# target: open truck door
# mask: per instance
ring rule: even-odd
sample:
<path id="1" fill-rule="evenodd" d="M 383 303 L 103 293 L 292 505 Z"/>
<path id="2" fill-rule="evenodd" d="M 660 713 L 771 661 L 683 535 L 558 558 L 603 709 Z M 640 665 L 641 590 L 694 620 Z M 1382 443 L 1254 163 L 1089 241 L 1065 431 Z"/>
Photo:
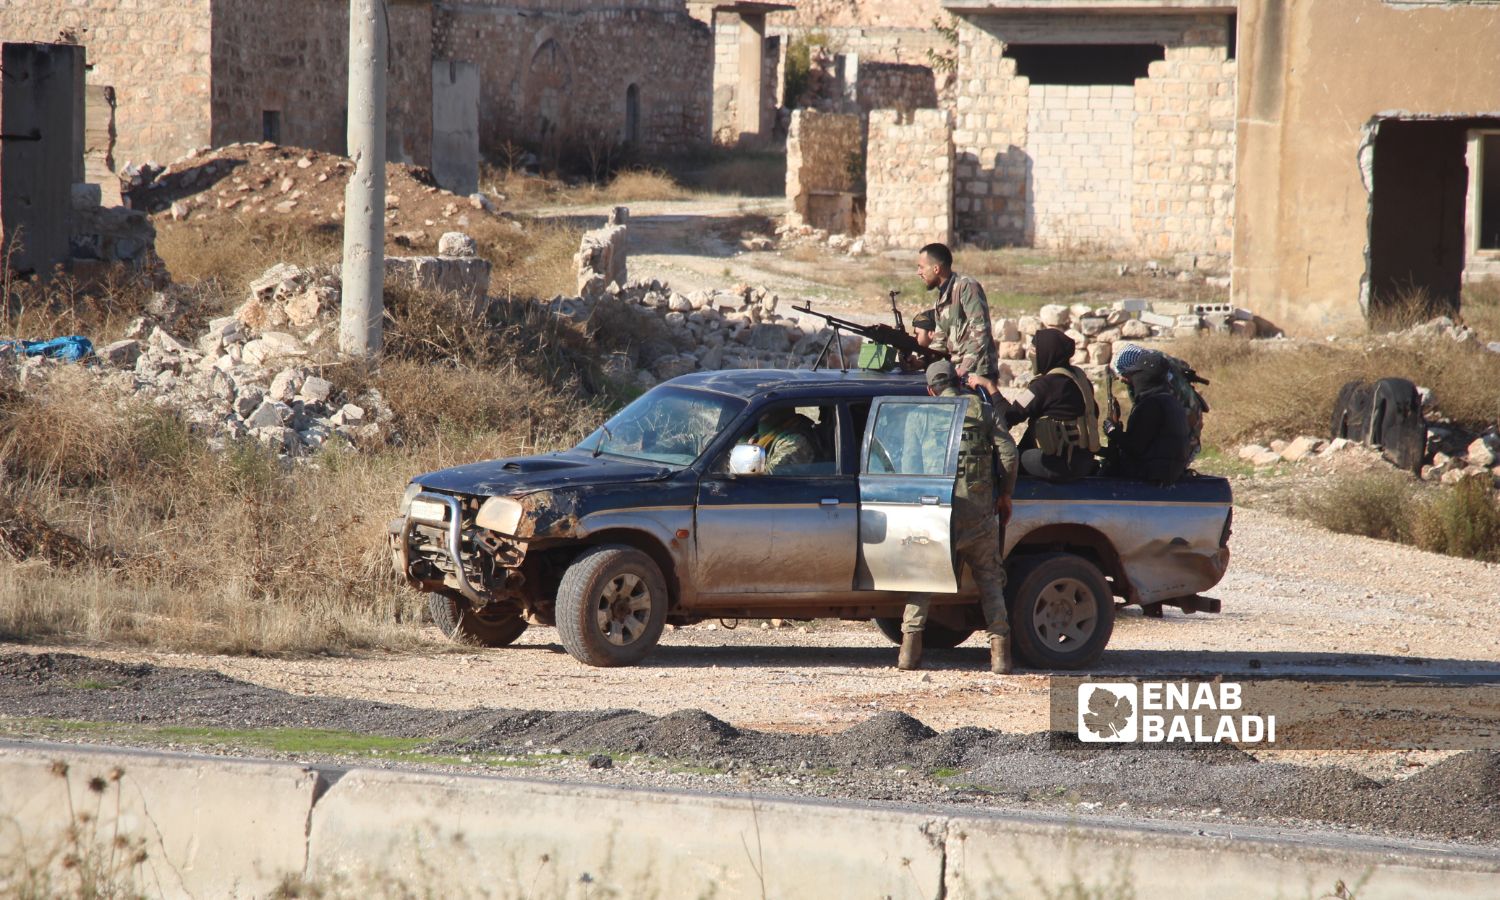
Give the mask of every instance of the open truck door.
<path id="1" fill-rule="evenodd" d="M 958 592 L 951 526 L 952 507 L 966 399 L 960 398 L 885 397 L 873 401 L 861 447 L 859 479 L 859 555 L 854 586 L 861 590 L 945 593 Z"/>

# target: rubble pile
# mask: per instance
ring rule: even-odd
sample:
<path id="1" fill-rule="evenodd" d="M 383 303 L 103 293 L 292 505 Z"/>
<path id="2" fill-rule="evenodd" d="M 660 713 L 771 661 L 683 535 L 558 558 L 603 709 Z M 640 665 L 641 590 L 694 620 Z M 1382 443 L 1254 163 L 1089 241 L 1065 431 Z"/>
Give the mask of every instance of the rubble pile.
<path id="1" fill-rule="evenodd" d="M 1450 446 L 1456 440 L 1461 444 L 1467 437 L 1443 425 L 1430 425 L 1428 431 L 1427 445 L 1433 461 L 1421 469 L 1420 476 L 1423 480 L 1452 485 L 1469 478 L 1489 479 L 1500 490 L 1500 433 L 1494 428 L 1469 440 L 1461 451 L 1451 454 L 1435 448 Z M 1388 464 L 1380 450 L 1358 442 L 1340 438 L 1329 440 L 1303 435 L 1291 441 L 1273 440 L 1268 445 L 1248 444 L 1240 447 L 1237 456 L 1259 469 L 1283 463 L 1324 463 L 1326 468 L 1374 468 Z"/>
<path id="2" fill-rule="evenodd" d="M 694 371 L 742 368 L 799 368 L 812 366 L 832 333 L 817 320 L 782 315 L 783 303 L 778 294 L 740 284 L 728 290 L 698 291 L 682 295 L 659 280 L 628 280 L 623 287 L 613 282 L 593 297 L 553 298 L 551 312 L 591 329 L 619 330 L 621 320 L 630 323 L 622 329 L 643 337 L 610 354 L 603 360 L 606 372 L 617 379 L 631 380 L 644 387 Z M 858 355 L 861 337 L 845 334 L 844 350 L 851 366 Z M 837 347 L 829 348 L 830 360 L 837 360 Z"/>

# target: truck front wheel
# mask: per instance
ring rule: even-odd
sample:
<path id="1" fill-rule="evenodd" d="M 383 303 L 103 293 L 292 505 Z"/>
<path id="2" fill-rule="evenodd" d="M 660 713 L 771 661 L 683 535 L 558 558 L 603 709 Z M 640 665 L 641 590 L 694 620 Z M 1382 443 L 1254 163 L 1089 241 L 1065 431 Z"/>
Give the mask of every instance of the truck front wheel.
<path id="1" fill-rule="evenodd" d="M 564 647 L 575 658 L 587 664 L 602 667 L 623 666 L 637 663 L 657 644 L 665 624 L 668 602 L 666 583 L 656 563 L 646 553 L 626 545 L 605 545 L 586 551 L 567 568 L 557 591 L 556 625 Z"/>
<path id="2" fill-rule="evenodd" d="M 1013 563 L 1008 589 L 1013 647 L 1022 661 L 1030 667 L 1045 669 L 1080 669 L 1097 662 L 1112 634 L 1114 611 L 1113 596 L 1105 577 L 1091 561 L 1073 554 L 1061 553 L 1020 560 Z"/>
<path id="3" fill-rule="evenodd" d="M 428 596 L 428 609 L 434 624 L 449 638 L 458 642 L 468 642 L 487 647 L 501 647 L 510 645 L 527 630 L 528 624 L 519 611 L 508 605 L 491 605 L 476 611 L 467 599 L 455 594 L 433 593 Z"/>

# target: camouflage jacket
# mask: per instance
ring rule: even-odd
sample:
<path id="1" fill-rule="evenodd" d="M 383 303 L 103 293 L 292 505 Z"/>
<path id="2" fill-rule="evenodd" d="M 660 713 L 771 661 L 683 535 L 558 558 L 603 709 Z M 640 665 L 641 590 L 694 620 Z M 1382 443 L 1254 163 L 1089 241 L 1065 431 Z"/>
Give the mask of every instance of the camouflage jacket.
<path id="1" fill-rule="evenodd" d="M 961 529 L 995 514 L 997 497 L 1012 495 L 1017 476 L 1019 457 L 1016 444 L 1008 431 L 996 421 L 991 409 L 975 394 L 962 394 L 952 387 L 941 393 L 943 397 L 968 397 L 959 452 L 958 475 L 954 493 L 954 513 L 955 527 Z M 997 474 L 1002 481 L 998 485 L 995 481 Z M 999 471 L 994 467 L 998 460 Z"/>
<path id="2" fill-rule="evenodd" d="M 932 347 L 947 352 L 955 366 L 988 378 L 996 377 L 998 369 L 989 308 L 982 286 L 972 277 L 954 274 L 943 287 L 935 310 L 937 326 Z"/>
<path id="3" fill-rule="evenodd" d="M 816 441 L 810 421 L 799 415 L 754 441 L 766 450 L 766 474 L 773 474 L 790 466 L 812 464 L 816 459 Z"/>

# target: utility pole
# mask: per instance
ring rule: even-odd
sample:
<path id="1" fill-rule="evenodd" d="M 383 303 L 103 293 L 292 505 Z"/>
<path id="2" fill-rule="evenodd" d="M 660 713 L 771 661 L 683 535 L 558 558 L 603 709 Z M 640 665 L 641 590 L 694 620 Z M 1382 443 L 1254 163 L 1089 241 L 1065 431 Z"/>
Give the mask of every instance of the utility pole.
<path id="1" fill-rule="evenodd" d="M 350 0 L 347 150 L 356 167 L 346 189 L 339 348 L 346 355 L 369 358 L 379 354 L 382 344 L 384 254 L 387 28 L 383 0 Z"/>

